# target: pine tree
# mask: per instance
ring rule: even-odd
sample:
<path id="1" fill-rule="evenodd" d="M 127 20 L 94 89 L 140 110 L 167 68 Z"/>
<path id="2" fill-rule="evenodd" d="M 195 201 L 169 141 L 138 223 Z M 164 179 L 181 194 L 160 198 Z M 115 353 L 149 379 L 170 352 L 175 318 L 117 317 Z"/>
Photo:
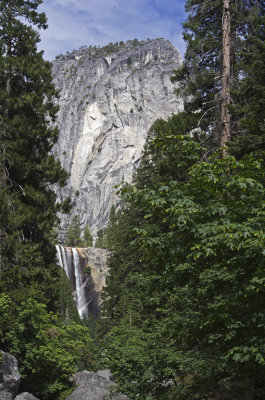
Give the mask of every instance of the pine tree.
<path id="1" fill-rule="evenodd" d="M 172 79 L 180 82 L 180 88 L 178 92 L 185 96 L 185 111 L 189 114 L 195 114 L 197 122 L 193 133 L 203 144 L 206 140 L 208 151 L 206 157 L 217 148 L 226 146 L 229 141 L 240 134 L 238 127 L 238 116 L 234 112 L 231 116 L 230 104 L 235 104 L 237 100 L 233 88 L 240 90 L 243 76 L 246 70 L 241 54 L 243 49 L 250 57 L 251 51 L 247 46 L 247 41 L 251 31 L 256 14 L 262 12 L 264 6 L 262 1 L 240 0 L 233 1 L 225 0 L 206 1 L 202 0 L 187 0 L 186 5 L 186 11 L 190 14 L 184 24 L 184 38 L 187 43 L 187 48 L 183 68 L 175 73 Z M 241 104 L 248 101 L 241 90 Z M 259 23 L 260 28 L 263 23 Z"/>
<path id="2" fill-rule="evenodd" d="M 84 244 L 82 242 L 81 235 L 80 220 L 78 215 L 74 216 L 69 226 L 68 231 L 66 235 L 65 241 L 65 245 L 71 247 L 80 247 Z"/>
<path id="3" fill-rule="evenodd" d="M 96 240 L 95 247 L 102 248 L 103 248 L 103 244 L 104 232 L 103 230 L 99 230 L 97 234 L 97 238 Z"/>
<path id="4" fill-rule="evenodd" d="M 232 89 L 232 95 L 234 99 L 234 104 L 230 108 L 233 118 L 237 118 L 238 122 L 238 134 L 234 136 L 229 150 L 235 155 L 240 158 L 247 154 L 254 153 L 259 157 L 264 157 L 265 145 L 265 69 L 264 61 L 265 55 L 265 32 L 264 28 L 265 22 L 265 6 L 264 2 L 259 2 L 259 6 L 256 4 L 249 29 L 249 33 L 246 39 L 245 45 L 241 50 L 239 54 L 240 64 L 242 65 L 241 72 L 241 80 Z"/>
<path id="5" fill-rule="evenodd" d="M 40 35 L 32 27 L 47 28 L 46 15 L 36 12 L 41 0 L 29 1 L 8 0 L 0 2 L 0 97 L 1 129 L 0 144 L 2 153 L 1 158 L 1 209 L 0 218 L 1 248 L 0 285 L 1 291 L 8 291 L 18 301 L 29 295 L 49 305 L 53 309 L 59 308 L 58 289 L 57 285 L 59 276 L 54 247 L 55 235 L 52 230 L 57 222 L 56 212 L 63 209 L 62 205 L 56 203 L 56 195 L 47 185 L 56 183 L 63 184 L 67 175 L 51 154 L 51 150 L 58 137 L 58 130 L 54 125 L 57 109 L 54 103 L 57 94 L 53 85 L 50 64 L 42 59 L 42 53 L 37 50 Z"/>
<path id="6" fill-rule="evenodd" d="M 109 218 L 108 225 L 106 229 L 105 233 L 103 237 L 103 246 L 106 248 L 111 249 L 112 247 L 112 243 L 115 242 L 116 237 L 117 223 L 117 217 L 116 213 L 115 208 L 116 207 L 112 206 L 110 212 Z"/>
<path id="7" fill-rule="evenodd" d="M 230 104 L 231 78 L 231 15 L 230 0 L 223 0 L 222 23 L 222 56 L 221 79 L 221 118 L 220 116 L 221 123 L 220 146 L 223 150 L 223 155 L 227 154 L 224 149 L 230 140 L 231 134 L 231 118 L 228 107 Z"/>
<path id="8" fill-rule="evenodd" d="M 93 246 L 93 238 L 88 226 L 89 225 L 85 225 L 83 237 L 83 245 L 84 247 Z"/>
<path id="9" fill-rule="evenodd" d="M 65 345 L 60 349 L 58 337 L 63 344 L 63 335 L 68 335 L 70 320 L 63 329 L 61 311 L 66 313 L 64 304 L 71 300 L 61 297 L 62 272 L 57 264 L 55 246 L 56 239 L 55 228 L 58 223 L 57 212 L 67 210 L 68 202 L 61 204 L 57 203 L 56 196 L 50 186 L 54 184 L 63 185 L 68 176 L 50 152 L 58 138 L 58 129 L 54 126 L 56 114 L 58 109 L 56 105 L 57 93 L 52 82 L 50 63 L 43 60 L 42 53 L 37 50 L 40 35 L 32 27 L 47 28 L 45 15 L 36 11 L 42 0 L 8 0 L 0 2 L 0 176 L 0 290 L 1 294 L 0 321 L 0 349 L 13 353 L 18 359 L 22 374 L 22 385 L 24 390 L 34 390 L 35 394 L 39 393 L 42 399 L 56 399 L 62 389 L 69 388 L 68 375 L 73 374 L 72 359 L 72 345 L 68 336 L 68 351 Z M 75 336 L 80 338 L 80 326 L 72 326 L 71 339 Z M 62 351 L 65 351 L 66 358 L 62 360 Z M 37 383 L 37 379 L 41 380 L 43 387 Z M 51 344 L 54 349 L 47 350 Z M 50 374 L 51 369 L 58 372 Z M 88 333 L 85 340 L 90 340 Z"/>
<path id="10" fill-rule="evenodd" d="M 70 387 L 69 377 L 74 373 L 77 367 L 82 369 L 88 366 L 90 339 L 88 330 L 72 321 L 71 308 L 73 304 L 70 291 L 62 271 L 57 264 L 55 247 L 56 239 L 55 228 L 58 223 L 57 212 L 67 211 L 69 201 L 59 204 L 51 187 L 55 184 L 63 185 L 67 177 L 66 173 L 52 155 L 51 151 L 58 138 L 58 130 L 55 125 L 57 93 L 52 82 L 50 63 L 43 60 L 42 53 L 37 50 L 40 35 L 32 27 L 47 28 L 45 15 L 36 11 L 42 0 L 0 0 L 0 193 L 0 346 L 2 350 L 10 352 L 17 357 L 22 377 L 21 390 L 32 392 L 42 399 L 51 400 L 58 399 L 62 391 Z M 63 294 L 62 280 L 65 284 Z M 73 346 L 73 339 L 77 347 Z"/>

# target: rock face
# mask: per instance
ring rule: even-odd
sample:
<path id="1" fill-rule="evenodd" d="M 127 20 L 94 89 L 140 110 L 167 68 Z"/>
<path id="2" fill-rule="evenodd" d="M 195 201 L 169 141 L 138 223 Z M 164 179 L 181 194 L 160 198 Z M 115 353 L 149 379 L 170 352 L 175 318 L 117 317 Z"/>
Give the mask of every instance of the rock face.
<path id="1" fill-rule="evenodd" d="M 78 387 L 66 400 L 102 400 L 111 398 L 113 400 L 129 400 L 125 395 L 119 394 L 109 398 L 110 393 L 110 389 L 115 385 L 111 379 L 111 375 L 109 370 L 104 370 L 102 371 L 98 371 L 97 373 L 85 371 L 79 372 L 74 375 L 73 380 Z"/>
<path id="2" fill-rule="evenodd" d="M 19 389 L 20 381 L 20 375 L 18 370 L 16 358 L 9 354 L 1 351 L 2 356 L 2 360 L 0 362 L 0 400 L 13 400 L 16 395 Z"/>
<path id="3" fill-rule="evenodd" d="M 73 297 L 77 307 L 80 317 L 88 316 L 90 313 L 95 317 L 97 317 L 99 313 L 101 304 L 101 293 L 106 282 L 106 278 L 108 274 L 107 259 L 107 251 L 103 249 L 91 247 L 85 248 L 74 248 L 58 245 L 57 250 L 58 260 L 60 265 L 64 269 L 72 287 Z"/>
<path id="4" fill-rule="evenodd" d="M 64 168 L 68 171 L 70 176 L 66 188 L 57 191 L 59 199 L 63 199 L 68 196 L 75 202 L 71 215 L 79 215 L 82 229 L 86 223 L 94 236 L 106 225 L 111 206 L 117 202 L 114 186 L 124 181 L 131 182 L 133 174 L 138 166 L 148 130 L 154 121 L 160 117 L 165 118 L 183 109 L 183 102 L 173 94 L 174 87 L 170 80 L 173 70 L 179 68 L 181 61 L 178 51 L 170 42 L 163 39 L 156 39 L 136 44 L 132 42 L 120 45 L 113 51 L 107 47 L 100 49 L 85 48 L 57 58 L 53 63 L 53 73 L 55 85 L 60 91 L 58 122 L 60 132 L 58 142 L 54 150 L 56 157 L 60 159 Z M 69 217 L 62 216 L 62 229 L 69 225 Z"/>

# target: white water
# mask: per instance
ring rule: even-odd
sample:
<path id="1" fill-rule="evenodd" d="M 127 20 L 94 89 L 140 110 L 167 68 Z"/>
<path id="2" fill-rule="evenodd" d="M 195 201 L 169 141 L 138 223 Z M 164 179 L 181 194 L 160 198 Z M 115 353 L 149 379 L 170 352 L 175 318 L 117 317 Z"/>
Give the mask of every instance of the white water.
<path id="1" fill-rule="evenodd" d="M 78 252 L 76 248 L 66 247 L 60 245 L 56 245 L 57 255 L 59 265 L 63 268 L 67 276 L 71 283 L 73 290 L 76 289 L 76 293 L 75 300 L 78 312 L 81 319 L 87 312 L 87 306 L 85 296 L 84 286 L 82 282 L 82 274 L 80 264 L 80 260 Z"/>
<path id="2" fill-rule="evenodd" d="M 76 282 L 77 305 L 77 307 L 80 317 L 82 317 L 85 312 L 86 302 L 85 297 L 84 288 L 82 284 L 82 277 L 79 259 L 79 255 L 76 249 L 77 248 L 72 248 L 73 254 L 74 263 L 74 267 Z"/>

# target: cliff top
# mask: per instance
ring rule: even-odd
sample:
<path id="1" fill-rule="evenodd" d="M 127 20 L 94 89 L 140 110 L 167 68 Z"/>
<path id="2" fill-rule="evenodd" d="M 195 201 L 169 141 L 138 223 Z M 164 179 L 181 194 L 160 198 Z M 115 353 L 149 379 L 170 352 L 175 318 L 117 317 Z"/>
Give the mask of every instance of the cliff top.
<path id="1" fill-rule="evenodd" d="M 62 62 L 73 59 L 79 59 L 83 57 L 94 59 L 98 57 L 103 57 L 110 56 L 115 53 L 130 52 L 130 50 L 135 51 L 136 48 L 151 48 L 163 46 L 166 46 L 177 51 L 177 50 L 171 42 L 162 38 L 152 39 L 148 39 L 140 41 L 137 39 L 129 40 L 125 42 L 122 41 L 113 43 L 111 42 L 104 46 L 100 47 L 89 45 L 91 46 L 81 46 L 78 50 L 74 50 L 65 54 L 61 54 L 56 56 L 54 61 L 58 62 Z"/>

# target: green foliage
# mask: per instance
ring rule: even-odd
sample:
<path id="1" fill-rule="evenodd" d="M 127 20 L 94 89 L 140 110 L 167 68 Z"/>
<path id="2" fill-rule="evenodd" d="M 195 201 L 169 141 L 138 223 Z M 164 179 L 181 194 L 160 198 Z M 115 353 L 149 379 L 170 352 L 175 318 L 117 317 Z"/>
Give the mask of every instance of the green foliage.
<path id="1" fill-rule="evenodd" d="M 68 230 L 65 239 L 65 245 L 71 247 L 82 247 L 81 231 L 80 224 L 80 220 L 78 215 L 74 216 L 68 228 Z"/>
<path id="2" fill-rule="evenodd" d="M 112 206 L 110 212 L 108 225 L 104 233 L 103 240 L 103 244 L 105 248 L 111 249 L 112 247 L 112 243 L 116 241 L 117 239 L 117 217 L 116 213 L 115 208 L 116 207 Z"/>
<path id="3" fill-rule="evenodd" d="M 187 48 L 183 65 L 181 69 L 176 71 L 171 80 L 179 82 L 180 86 L 177 93 L 185 98 L 185 111 L 196 116 L 197 120 L 197 133 L 201 141 L 205 143 L 207 150 L 206 156 L 219 147 L 221 124 L 220 112 L 221 106 L 222 47 L 222 23 L 223 1 L 187 0 L 185 7 L 188 16 L 183 26 L 184 30 L 183 35 Z M 243 127 L 254 127 L 256 117 L 262 124 L 263 112 L 264 108 L 259 97 L 264 91 L 263 66 L 261 62 L 263 51 L 262 47 L 264 32 L 264 2 L 260 0 L 253 2 L 246 0 L 238 0 L 230 2 L 231 12 L 231 80 L 232 84 L 231 101 L 233 111 L 231 119 L 231 136 L 237 142 L 239 136 L 245 136 L 246 132 L 242 132 Z M 251 142 L 243 139 L 237 145 L 237 152 L 248 152 L 252 149 Z M 261 118 L 256 113 L 257 109 L 261 110 Z M 255 142 L 259 143 L 258 133 L 256 133 Z M 245 125 L 245 118 L 250 121 Z M 248 103 L 251 97 L 251 105 Z M 256 107 L 255 115 L 253 114 Z"/>
<path id="4" fill-rule="evenodd" d="M 73 321 L 79 323 L 80 323 L 80 318 L 77 310 L 76 305 L 73 299 L 72 293 L 72 289 L 71 284 L 65 272 L 62 268 L 59 268 L 60 274 L 60 309 L 61 321 L 65 323 L 70 323 L 68 322 Z"/>
<path id="5" fill-rule="evenodd" d="M 60 324 L 58 318 L 54 314 L 47 311 L 46 306 L 30 298 L 24 301 L 19 306 L 14 307 L 11 299 L 7 294 L 2 293 L 0 299 L 1 310 L 0 329 L 1 344 L 11 352 L 18 359 L 19 365 L 19 369 L 22 375 L 22 391 L 28 391 L 39 397 L 46 399 L 56 399 L 60 392 L 70 388 L 69 378 L 78 368 L 82 369 L 87 368 L 91 368 L 91 362 L 90 355 L 92 351 L 92 347 L 91 340 L 88 329 L 73 322 L 66 324 Z"/>
<path id="6" fill-rule="evenodd" d="M 57 184 L 61 186 L 66 182 L 67 174 L 52 154 L 52 149 L 58 139 L 58 130 L 55 124 L 58 108 L 55 104 L 58 94 L 52 82 L 50 63 L 43 60 L 42 53 L 37 50 L 39 35 L 35 28 L 47 28 L 46 14 L 36 12 L 42 1 L 9 0 L 0 2 L 0 108 L 1 112 L 0 125 L 1 132 L 0 139 L 0 244 L 0 346 L 5 351 L 10 352 L 18 358 L 20 371 L 23 377 L 22 390 L 28 390 L 43 399 L 55 400 L 61 391 L 70 387 L 68 379 L 75 370 L 75 366 L 83 368 L 88 364 L 91 352 L 88 331 L 73 321 L 79 321 L 72 299 L 69 283 L 57 264 L 55 247 L 56 239 L 55 228 L 58 224 L 57 212 L 69 212 L 70 202 L 69 198 L 61 204 L 57 200 L 51 185 Z"/>
<path id="7" fill-rule="evenodd" d="M 21 301 L 29 292 L 33 298 L 48 304 L 50 309 L 58 310 L 60 302 L 59 295 L 59 272 L 56 263 L 56 253 L 54 249 L 55 237 L 54 228 L 58 221 L 55 213 L 68 209 L 68 203 L 61 204 L 56 202 L 56 196 L 50 185 L 56 183 L 63 185 L 68 175 L 50 152 L 57 140 L 58 130 L 54 124 L 58 108 L 54 104 L 57 94 L 54 87 L 49 63 L 43 60 L 42 53 L 37 51 L 39 35 L 32 27 L 47 28 L 45 14 L 36 12 L 41 1 L 0 1 L 0 91 L 1 129 L 0 146 L 2 153 L 0 164 L 2 182 L 0 191 L 1 197 L 0 226 L 1 238 L 0 291 L 10 293 L 14 301 Z"/>
<path id="8" fill-rule="evenodd" d="M 145 253 L 141 247 L 132 245 L 135 238 L 134 226 L 145 226 L 149 229 L 159 222 L 155 219 L 153 224 L 148 221 L 146 213 L 140 207 L 128 204 L 125 193 L 124 200 L 120 205 L 120 209 L 116 214 L 113 207 L 111 211 L 109 224 L 106 231 L 105 238 L 106 246 L 111 252 L 108 262 L 110 269 L 110 275 L 107 279 L 107 286 L 102 296 L 107 299 L 102 307 L 113 322 L 117 321 L 119 315 L 123 315 L 124 299 L 127 295 L 127 287 L 130 287 L 130 296 L 137 297 L 139 302 L 148 305 L 148 295 L 145 291 L 147 282 L 144 273 L 145 269 L 150 267 L 146 264 L 146 258 Z M 147 137 L 147 142 L 142 160 L 141 167 L 137 170 L 136 183 L 136 191 L 148 187 L 153 189 L 166 179 L 178 179 L 182 181 L 188 178 L 188 168 L 200 159 L 202 151 L 200 147 L 188 136 L 183 137 L 183 133 L 186 126 L 190 126 L 190 118 L 185 119 L 185 115 L 179 114 L 168 119 L 168 121 L 158 120 L 151 128 Z M 147 306 L 147 315 L 151 311 Z"/>
<path id="9" fill-rule="evenodd" d="M 84 247 L 93 246 L 93 238 L 89 229 L 88 225 L 85 226 L 83 234 L 83 240 L 81 237 L 82 235 L 80 225 L 80 221 L 79 216 L 74 216 L 68 228 L 65 239 L 65 245 L 71 247 Z"/>
<path id="10" fill-rule="evenodd" d="M 133 327 L 129 327 L 127 323 L 121 320 L 120 324 L 113 329 L 107 338 L 106 344 L 107 360 L 112 371 L 115 371 L 115 377 L 116 381 L 119 385 L 118 390 L 132 398 L 138 398 L 141 400 L 152 398 L 145 394 L 150 392 L 154 384 L 153 379 L 153 362 L 149 345 L 149 341 L 141 329 Z M 124 376 L 128 377 L 127 381 L 123 380 Z M 130 384 L 134 381 L 134 385 Z"/>
<path id="11" fill-rule="evenodd" d="M 135 47 L 140 44 L 139 40 L 136 38 L 132 40 L 132 45 Z"/>
<path id="12" fill-rule="evenodd" d="M 136 181 L 136 185 L 141 188 L 146 187 L 153 188 L 160 182 L 171 181 L 169 180 L 179 179 L 184 180 L 187 176 L 187 168 L 197 161 L 202 157 L 203 149 L 186 133 L 192 131 L 196 126 L 196 117 L 183 112 L 172 116 L 166 121 L 159 118 L 152 126 L 147 135 L 144 151 L 141 162 L 141 167 L 137 170 Z M 194 153 L 187 153 L 190 148 L 194 148 Z M 178 139 L 183 137 L 183 141 Z"/>
<path id="13" fill-rule="evenodd" d="M 240 85 L 235 85 L 232 92 L 235 100 L 234 105 L 230 107 L 231 112 L 239 121 L 239 129 L 242 133 L 233 138 L 233 142 L 230 146 L 230 152 L 234 154 L 238 157 L 242 157 L 245 154 L 254 153 L 259 157 L 264 156 L 265 136 L 264 138 L 265 126 L 265 105 L 264 101 L 265 97 L 265 68 L 264 63 L 265 51 L 264 10 L 264 3 L 261 3 L 256 9 L 252 19 L 252 23 L 249 35 L 246 40 L 246 44 L 247 52 L 244 47 L 239 54 L 239 58 L 242 66 L 242 73 Z"/>
<path id="14" fill-rule="evenodd" d="M 83 245 L 84 247 L 93 246 L 93 238 L 88 226 L 87 224 L 84 229 L 83 240 Z"/>
<path id="15" fill-rule="evenodd" d="M 83 274 L 87 275 L 91 275 L 91 266 L 89 265 L 87 265 L 84 270 L 83 273 Z"/>
<path id="16" fill-rule="evenodd" d="M 95 247 L 100 248 L 104 248 L 104 240 L 105 242 L 104 236 L 104 232 L 103 230 L 99 230 L 97 234 L 97 238 L 96 240 Z"/>
<path id="17" fill-rule="evenodd" d="M 105 295 L 104 313 L 110 318 L 106 354 L 110 365 L 124 391 L 133 398 L 139 393 L 140 398 L 158 399 L 171 397 L 182 399 L 220 397 L 224 400 L 235 398 L 247 400 L 262 399 L 265 395 L 263 381 L 265 369 L 265 344 L 263 332 L 265 325 L 263 313 L 265 275 L 263 267 L 264 255 L 264 171 L 260 162 L 250 158 L 240 162 L 231 157 L 223 159 L 217 154 L 206 163 L 201 161 L 202 148 L 188 136 L 179 134 L 178 130 L 173 128 L 173 119 L 169 119 L 168 123 L 159 121 L 152 132 L 153 139 L 148 142 L 143 159 L 144 163 L 137 173 L 135 186 L 125 185 L 121 191 L 123 199 L 122 212 L 117 217 L 117 236 L 112 245 L 112 254 L 110 258 L 110 273 Z"/>
<path id="18" fill-rule="evenodd" d="M 230 153 L 238 156 L 222 158 L 222 153 L 215 151 L 219 144 L 221 126 L 220 109 L 223 1 L 188 0 L 185 5 L 189 15 L 184 25 L 184 37 L 187 43 L 187 50 L 183 66 L 172 78 L 180 83 L 177 93 L 185 97 L 185 111 L 167 121 L 157 120 L 149 132 L 141 165 L 137 172 L 134 185 L 124 185 L 121 190 L 122 199 L 115 223 L 108 227 L 111 240 L 106 244 L 111 252 L 109 260 L 110 273 L 105 291 L 103 308 L 106 331 L 106 357 L 122 390 L 132 398 L 159 400 L 165 398 L 190 399 L 254 400 L 263 399 L 265 395 L 263 380 L 265 370 L 264 311 L 264 207 L 264 80 L 263 76 L 264 30 L 264 5 L 262 1 L 250 2 L 246 0 L 231 2 L 231 27 L 232 81 L 231 100 L 232 142 L 229 146 Z"/>

